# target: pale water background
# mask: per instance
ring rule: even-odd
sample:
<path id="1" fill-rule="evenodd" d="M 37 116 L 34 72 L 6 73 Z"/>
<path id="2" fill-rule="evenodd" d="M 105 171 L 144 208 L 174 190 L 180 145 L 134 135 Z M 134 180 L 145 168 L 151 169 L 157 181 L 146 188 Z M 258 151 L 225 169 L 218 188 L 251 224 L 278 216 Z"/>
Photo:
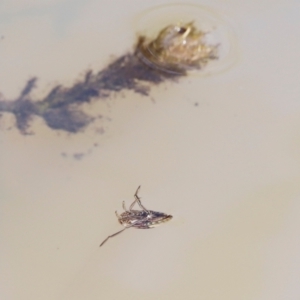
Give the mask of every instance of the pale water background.
<path id="1" fill-rule="evenodd" d="M 152 89 L 149 98 L 129 92 L 114 95 L 109 99 L 86 108 L 101 111 L 105 117 L 81 134 L 71 135 L 56 132 L 48 128 L 37 118 L 31 123 L 35 135 L 23 136 L 15 129 L 12 116 L 4 114 L 0 120 L 0 236 L 1 241 L 0 298 L 7 300 L 175 299 L 235 300 L 300 299 L 300 58 L 300 6 L 299 1 L 193 1 L 225 15 L 234 31 L 239 51 L 237 62 L 225 72 L 208 76 L 181 78 L 180 84 L 166 83 Z M 31 76 L 39 77 L 36 97 L 44 95 L 58 82 L 69 86 L 89 68 L 98 70 L 106 66 L 112 58 L 131 50 L 135 37 L 136 17 L 154 6 L 172 2 L 154 0 L 102 1 L 84 0 L 14 1 L 2 0 L 0 6 L 0 92 L 7 99 L 14 99 Z M 121 228 L 114 215 L 116 208 L 120 213 L 122 200 L 131 203 L 136 187 L 141 184 L 141 198 L 147 208 L 173 214 L 174 220 L 153 230 L 128 230 L 99 248 L 100 241 Z"/>

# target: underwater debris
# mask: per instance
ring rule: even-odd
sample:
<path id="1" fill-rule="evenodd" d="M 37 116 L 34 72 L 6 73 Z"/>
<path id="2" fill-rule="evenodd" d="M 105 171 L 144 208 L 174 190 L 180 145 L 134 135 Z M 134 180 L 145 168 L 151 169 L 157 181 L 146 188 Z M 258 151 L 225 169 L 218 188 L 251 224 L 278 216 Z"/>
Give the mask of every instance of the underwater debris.
<path id="1" fill-rule="evenodd" d="M 156 39 L 152 40 L 148 40 L 144 37 L 140 37 L 137 49 L 138 48 L 141 59 L 148 65 L 166 72 L 181 74 L 186 74 L 186 71 L 193 69 L 201 69 L 211 60 L 218 58 L 217 52 L 218 48 L 217 45 L 210 45 L 205 41 L 206 32 L 197 29 L 192 22 L 192 23 L 172 25 L 168 26 L 161 30 Z"/>
<path id="2" fill-rule="evenodd" d="M 36 87 L 37 78 L 31 78 L 25 85 L 18 98 L 14 100 L 5 100 L 3 95 L 0 99 L 0 112 L 13 113 L 16 119 L 16 126 L 22 134 L 28 134 L 31 120 L 36 116 L 43 118 L 46 124 L 53 130 L 61 130 L 71 133 L 77 133 L 93 122 L 94 118 L 82 111 L 81 107 L 82 103 L 90 103 L 97 100 L 107 98 L 111 92 L 118 92 L 125 89 L 130 90 L 145 96 L 149 95 L 150 85 L 156 85 L 167 80 L 174 80 L 181 76 L 185 76 L 187 71 L 193 68 L 202 68 L 209 60 L 216 59 L 217 46 L 206 45 L 203 39 L 205 33 L 196 29 L 193 23 L 177 24 L 168 26 L 159 32 L 158 36 L 154 40 L 150 40 L 143 36 L 138 36 L 138 42 L 133 53 L 126 54 L 118 58 L 102 70 L 96 73 L 88 71 L 83 79 L 75 83 L 70 87 L 65 87 L 57 84 L 42 100 L 34 100 L 31 95 L 31 91 Z"/>

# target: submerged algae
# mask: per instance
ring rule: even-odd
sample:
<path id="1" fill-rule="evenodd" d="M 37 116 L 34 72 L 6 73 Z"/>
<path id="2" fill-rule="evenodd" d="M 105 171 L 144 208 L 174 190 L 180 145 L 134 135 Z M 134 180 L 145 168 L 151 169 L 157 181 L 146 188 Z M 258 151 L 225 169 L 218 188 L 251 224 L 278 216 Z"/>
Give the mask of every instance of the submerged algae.
<path id="1" fill-rule="evenodd" d="M 44 119 L 47 125 L 54 130 L 63 130 L 72 133 L 76 133 L 84 128 L 95 119 L 88 115 L 81 110 L 80 105 L 84 103 L 90 103 L 108 97 L 111 92 L 118 92 L 125 89 L 132 90 L 143 95 L 149 95 L 149 83 L 154 84 L 158 84 L 165 80 L 177 78 L 179 75 L 165 73 L 150 67 L 141 62 L 134 54 L 127 54 L 117 59 L 112 63 L 102 70 L 95 74 L 91 71 L 87 72 L 84 79 L 75 83 L 70 87 L 65 87 L 61 85 L 55 86 L 43 99 L 36 101 L 31 96 L 31 92 L 36 85 L 37 78 L 33 78 L 28 81 L 17 99 L 13 100 L 0 99 L 0 112 L 8 112 L 14 114 L 16 121 L 16 127 L 24 134 L 28 133 L 30 122 L 34 116 L 38 116 Z"/>
<path id="2" fill-rule="evenodd" d="M 16 121 L 16 126 L 22 134 L 28 134 L 31 120 L 36 116 L 43 118 L 46 124 L 53 130 L 61 130 L 72 133 L 76 133 L 82 130 L 95 119 L 83 111 L 81 105 L 106 98 L 113 92 L 118 92 L 125 89 L 133 91 L 142 95 L 148 95 L 151 85 L 156 85 L 167 80 L 174 80 L 181 76 L 185 76 L 190 69 L 200 69 L 211 60 L 217 58 L 216 54 L 217 46 L 205 45 L 204 32 L 196 30 L 192 22 L 185 24 L 173 24 L 161 30 L 155 39 L 151 40 L 142 36 L 138 37 L 138 42 L 133 53 L 122 55 L 102 70 L 96 73 L 88 71 L 83 79 L 78 81 L 68 88 L 57 84 L 42 100 L 35 100 L 31 95 L 32 90 L 36 87 L 37 78 L 33 78 L 28 81 L 16 100 L 6 100 L 0 97 L 0 112 L 6 112 L 14 114 Z"/>

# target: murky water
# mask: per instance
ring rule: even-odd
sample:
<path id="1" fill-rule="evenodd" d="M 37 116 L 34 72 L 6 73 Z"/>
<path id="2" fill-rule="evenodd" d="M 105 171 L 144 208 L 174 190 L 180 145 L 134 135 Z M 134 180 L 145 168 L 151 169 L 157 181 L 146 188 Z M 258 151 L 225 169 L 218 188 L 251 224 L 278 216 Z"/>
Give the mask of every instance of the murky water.
<path id="1" fill-rule="evenodd" d="M 166 299 L 274 299 L 299 298 L 300 292 L 298 281 L 300 240 L 299 227 L 299 178 L 299 85 L 300 65 L 297 55 L 300 42 L 293 32 L 299 18 L 295 3 L 249 3 L 245 10 L 234 0 L 224 7 L 220 1 L 208 9 L 226 15 L 235 34 L 240 52 L 240 60 L 226 70 L 207 76 L 182 77 L 178 83 L 168 81 L 153 87 L 147 97 L 131 91 L 113 93 L 107 100 L 84 106 L 84 112 L 102 116 L 83 131 L 75 135 L 53 130 L 46 126 L 42 118 L 35 118 L 31 124 L 34 135 L 22 135 L 14 126 L 14 117 L 4 113 L 0 120 L 1 166 L 0 179 L 1 231 L 1 299 L 129 299 L 162 297 Z M 68 22 L 58 22 L 62 7 L 52 2 L 53 9 L 48 15 L 33 7 L 19 9 L 7 5 L 1 8 L 4 16 L 15 14 L 17 22 L 1 22 L 0 32 L 5 37 L 0 42 L 1 69 L 0 76 L 0 92 L 8 99 L 16 99 L 28 78 L 38 76 L 38 88 L 33 92 L 36 99 L 45 96 L 58 82 L 70 87 L 87 69 L 100 70 L 109 63 L 111 53 L 117 57 L 131 50 L 134 39 L 133 20 L 153 7 L 154 3 L 132 1 L 121 3 L 117 13 L 109 2 L 90 1 L 64 12 L 69 18 Z M 173 220 L 153 230 L 129 229 L 99 249 L 99 244 L 107 235 L 121 229 L 114 214 L 115 210 L 121 211 L 122 200 L 131 204 L 136 187 L 142 184 L 141 196 L 146 208 L 173 214 Z"/>

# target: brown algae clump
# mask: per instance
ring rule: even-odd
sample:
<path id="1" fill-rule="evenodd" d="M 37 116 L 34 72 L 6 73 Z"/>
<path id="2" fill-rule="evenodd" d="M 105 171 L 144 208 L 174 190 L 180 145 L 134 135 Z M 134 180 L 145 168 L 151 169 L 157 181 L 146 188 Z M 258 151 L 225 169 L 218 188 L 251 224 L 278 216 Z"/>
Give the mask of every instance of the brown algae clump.
<path id="1" fill-rule="evenodd" d="M 206 38 L 207 33 L 196 28 L 193 22 L 183 24 L 179 23 L 175 25 L 170 25 L 161 30 L 155 39 L 151 40 L 144 37 L 140 37 L 137 47 L 137 54 L 143 62 L 152 67 L 166 72 L 183 74 L 190 70 L 203 68 L 210 60 L 217 59 L 218 45 L 212 45 L 208 43 Z"/>

